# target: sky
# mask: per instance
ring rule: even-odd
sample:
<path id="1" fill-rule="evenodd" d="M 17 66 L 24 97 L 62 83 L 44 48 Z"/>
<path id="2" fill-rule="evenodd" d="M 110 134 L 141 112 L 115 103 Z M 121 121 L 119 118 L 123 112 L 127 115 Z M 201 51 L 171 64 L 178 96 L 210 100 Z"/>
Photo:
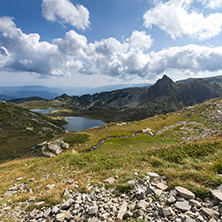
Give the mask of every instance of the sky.
<path id="1" fill-rule="evenodd" d="M 174 80 L 189 78 L 222 75 L 222 0 L 96 0 L 1 0 L 0 7 L 0 86 L 41 85 L 55 87 L 94 87 L 117 84 L 152 83 L 166 74 Z"/>

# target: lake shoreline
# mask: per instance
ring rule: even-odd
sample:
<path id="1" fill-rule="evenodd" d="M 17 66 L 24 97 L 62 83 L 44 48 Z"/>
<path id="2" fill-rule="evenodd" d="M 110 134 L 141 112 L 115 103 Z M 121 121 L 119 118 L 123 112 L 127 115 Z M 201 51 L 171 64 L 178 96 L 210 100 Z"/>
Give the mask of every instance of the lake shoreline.
<path id="1" fill-rule="evenodd" d="M 62 126 L 68 131 L 71 132 L 77 132 L 88 129 L 94 127 L 98 126 L 102 126 L 106 124 L 106 123 L 101 120 L 97 119 L 90 119 L 85 117 L 73 116 L 63 116 L 63 117 L 67 123 Z M 31 109 L 31 111 L 40 113 L 45 115 L 49 115 L 56 112 L 57 111 L 62 111 L 62 109 L 48 108 L 46 109 Z"/>

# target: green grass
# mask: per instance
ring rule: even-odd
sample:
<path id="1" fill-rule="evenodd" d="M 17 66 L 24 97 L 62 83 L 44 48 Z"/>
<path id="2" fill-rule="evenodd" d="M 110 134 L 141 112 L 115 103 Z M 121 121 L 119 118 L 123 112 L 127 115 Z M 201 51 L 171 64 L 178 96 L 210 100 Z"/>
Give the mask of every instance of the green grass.
<path id="1" fill-rule="evenodd" d="M 85 134 L 71 133 L 70 134 L 64 137 L 64 142 L 71 144 L 80 143 L 84 143 L 88 141 L 89 139 L 89 135 Z"/>
<path id="2" fill-rule="evenodd" d="M 2 194 L 16 182 L 16 178 L 21 177 L 28 183 L 30 178 L 34 177 L 35 181 L 30 185 L 36 197 L 41 191 L 44 194 L 37 200 L 44 200 L 47 206 L 53 205 L 61 202 L 63 193 L 66 187 L 75 191 L 84 192 L 88 192 L 87 187 L 88 183 L 101 185 L 102 181 L 110 177 L 118 176 L 118 183 L 113 185 L 118 188 L 119 193 L 130 191 L 134 187 L 126 182 L 130 180 L 138 178 L 134 174 L 135 171 L 139 173 L 139 177 L 145 176 L 148 171 L 153 171 L 165 176 L 171 190 L 176 186 L 180 185 L 192 191 L 199 197 L 203 197 L 210 196 L 210 189 L 215 188 L 222 183 L 222 179 L 218 174 L 222 173 L 222 138 L 215 138 L 203 141 L 193 141 L 189 143 L 184 143 L 180 142 L 180 127 L 172 128 L 168 131 L 158 136 L 149 136 L 141 134 L 141 130 L 148 127 L 152 129 L 155 133 L 164 127 L 172 125 L 182 120 L 194 121 L 198 121 L 209 127 L 211 126 L 211 122 L 205 122 L 201 114 L 206 108 L 212 111 L 209 104 L 200 104 L 191 109 L 186 109 L 178 114 L 178 112 L 150 118 L 136 122 L 128 122 L 128 124 L 123 126 L 119 126 L 113 123 L 97 128 L 85 130 L 78 133 L 68 133 L 63 136 L 65 141 L 71 144 L 71 148 L 62 154 L 52 159 L 46 158 L 27 158 L 10 161 L 0 165 L 0 194 Z M 123 135 L 130 135 L 134 132 L 139 132 L 139 135 L 134 138 L 113 138 L 104 142 L 104 144 L 96 151 L 85 152 L 98 143 L 100 139 L 110 136 L 117 137 Z M 18 197 L 14 197 L 10 198 L 14 204 L 18 203 L 21 199 L 28 199 L 28 194 L 22 194 Z M 80 189 L 75 189 L 67 183 L 70 178 L 78 182 Z M 49 191 L 45 188 L 47 184 L 56 184 L 55 188 Z M 41 181 L 45 174 L 51 174 L 50 179 Z M 200 127 L 196 127 L 192 133 L 198 133 Z M 3 140 L 1 140 L 7 142 L 7 135 Z M 15 140 L 19 143 L 19 137 Z M 32 205 L 28 208 L 32 209 Z"/>

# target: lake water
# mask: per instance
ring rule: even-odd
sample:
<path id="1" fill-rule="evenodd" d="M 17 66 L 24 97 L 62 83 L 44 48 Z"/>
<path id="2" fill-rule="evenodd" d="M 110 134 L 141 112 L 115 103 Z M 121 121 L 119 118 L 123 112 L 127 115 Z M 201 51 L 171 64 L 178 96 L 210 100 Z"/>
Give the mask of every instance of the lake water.
<path id="1" fill-rule="evenodd" d="M 31 109 L 31 111 L 40 113 L 45 114 L 46 114 L 50 112 L 55 110 L 59 110 L 60 109 L 48 108 L 46 109 Z"/>
<path id="2" fill-rule="evenodd" d="M 81 131 L 92 127 L 105 125 L 105 123 L 103 121 L 94 119 L 88 119 L 84 117 L 66 117 L 65 119 L 69 123 L 63 126 L 69 131 Z"/>
<path id="3" fill-rule="evenodd" d="M 71 131 L 81 131 L 92 127 L 105 125 L 105 123 L 103 121 L 94 119 L 90 119 L 83 117 L 76 117 L 70 116 L 72 117 L 65 117 L 65 118 L 68 123 L 63 126 L 66 130 Z M 45 114 L 46 114 L 51 111 L 57 110 L 58 109 L 49 108 L 47 109 L 31 109 L 31 111 L 40 113 Z"/>

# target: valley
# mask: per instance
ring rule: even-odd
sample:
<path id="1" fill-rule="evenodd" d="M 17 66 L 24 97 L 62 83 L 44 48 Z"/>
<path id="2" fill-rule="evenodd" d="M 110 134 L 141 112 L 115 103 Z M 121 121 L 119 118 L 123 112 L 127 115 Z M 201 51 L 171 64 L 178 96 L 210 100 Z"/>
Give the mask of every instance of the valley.
<path id="1" fill-rule="evenodd" d="M 131 121 L 144 119 L 145 118 L 159 114 L 164 114 L 169 112 L 178 111 L 184 107 L 193 105 L 199 103 L 204 102 L 205 100 L 222 96 L 222 89 L 220 82 L 208 81 L 204 79 L 193 79 L 185 81 L 185 83 L 181 82 L 173 82 L 170 78 L 165 75 L 152 86 L 139 87 L 122 89 L 108 92 L 97 93 L 92 95 L 88 94 L 80 96 L 71 96 L 64 94 L 51 100 L 39 101 L 29 101 L 25 102 L 21 100 L 20 105 L 29 109 L 36 108 L 47 108 L 51 107 L 65 109 L 65 111 L 54 112 L 51 116 L 82 116 L 95 119 L 100 119 L 105 122 Z"/>
<path id="2" fill-rule="evenodd" d="M 139 221 L 135 218 L 140 218 L 140 221 L 146 221 L 146 218 L 164 218 L 159 210 L 167 210 L 170 206 L 171 212 L 166 218 L 173 222 L 175 218 L 186 217 L 184 211 L 177 208 L 178 203 L 165 204 L 167 199 L 172 198 L 170 191 L 179 186 L 185 187 L 196 196 L 201 206 L 191 218 L 214 218 L 214 216 L 208 216 L 205 212 L 207 198 L 212 206 L 216 207 L 218 202 L 211 190 L 219 189 L 218 187 L 222 182 L 220 174 L 222 165 L 221 152 L 222 142 L 221 137 L 222 99 L 216 98 L 194 106 L 186 107 L 179 111 L 151 117 L 138 121 L 109 123 L 103 126 L 89 129 L 77 133 L 71 132 L 59 137 L 65 142 L 69 144 L 69 149 L 52 158 L 36 157 L 14 160 L 0 165 L 0 185 L 3 196 L 0 200 L 2 206 L 1 215 L 2 220 L 9 221 L 17 215 L 18 221 L 22 220 L 31 221 L 41 217 L 44 222 L 44 214 L 52 221 L 59 221 L 58 217 L 72 218 L 76 221 L 81 221 L 85 217 L 88 221 L 106 217 L 116 221 L 117 216 L 133 221 Z M 135 212 L 131 215 L 120 215 L 120 210 L 124 203 L 124 199 L 129 207 L 131 203 L 143 204 L 150 203 L 149 208 L 153 213 L 148 213 L 149 211 L 139 207 L 133 208 L 128 212 Z M 112 214 L 110 208 L 104 208 L 105 201 L 99 197 L 99 193 L 110 200 L 117 198 L 116 209 Z M 147 190 L 151 183 L 154 188 L 156 183 L 167 184 L 167 190 L 155 189 L 150 194 Z M 99 208 L 98 212 L 95 208 L 95 213 L 90 214 L 91 198 L 96 201 L 94 206 Z M 111 137 L 102 143 L 98 148 L 94 149 L 100 140 Z M 78 203 L 81 210 L 75 211 L 73 207 Z M 111 182 L 103 182 L 110 178 L 114 178 L 115 183 Z M 144 196 L 139 197 L 137 192 L 142 192 Z M 216 214 L 215 218 L 219 218 L 221 214 Z M 151 176 L 158 174 L 158 179 Z M 162 209 L 160 203 L 165 203 Z M 142 213 L 142 217 L 137 214 Z"/>

